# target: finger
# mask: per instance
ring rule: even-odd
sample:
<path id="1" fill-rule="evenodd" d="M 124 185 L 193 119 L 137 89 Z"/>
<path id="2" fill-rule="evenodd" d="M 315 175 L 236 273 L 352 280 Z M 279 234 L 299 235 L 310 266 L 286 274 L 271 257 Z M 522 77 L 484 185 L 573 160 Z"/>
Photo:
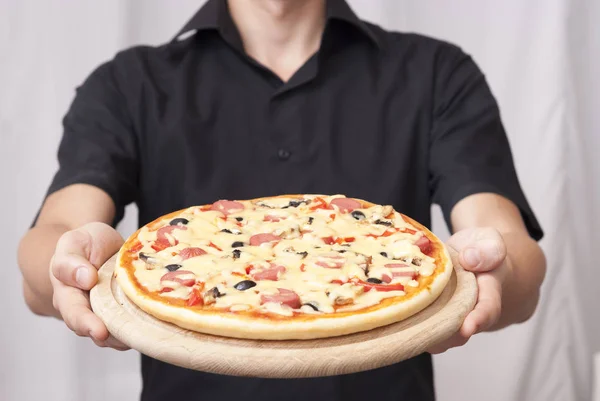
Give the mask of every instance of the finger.
<path id="1" fill-rule="evenodd" d="M 83 226 L 79 229 L 65 233 L 59 240 L 57 244 L 55 254 L 51 262 L 51 273 L 59 280 L 65 284 L 86 290 L 90 289 L 97 283 L 97 269 L 120 248 L 123 242 L 122 237 L 108 225 L 101 223 L 91 223 Z"/>
<path id="2" fill-rule="evenodd" d="M 81 229 L 87 231 L 93 240 L 92 245 L 89 250 L 91 252 L 86 257 L 97 270 L 111 257 L 118 252 L 124 241 L 120 234 L 117 231 L 107 224 L 95 222 L 84 225 Z"/>
<path id="3" fill-rule="evenodd" d="M 501 313 L 501 307 L 502 289 L 500 281 L 491 273 L 482 273 L 477 276 L 478 287 L 479 287 L 478 299 L 474 309 L 467 315 L 460 330 L 462 335 L 468 337 L 488 329 L 499 320 Z"/>
<path id="4" fill-rule="evenodd" d="M 69 286 L 85 290 L 91 289 L 96 283 L 98 278 L 96 268 L 86 259 L 79 255 L 71 253 L 58 253 L 53 258 L 51 262 L 51 272 L 54 277 L 61 282 Z"/>
<path id="5" fill-rule="evenodd" d="M 109 347 L 120 351 L 125 351 L 131 348 L 127 346 L 127 345 L 123 343 L 111 335 L 110 335 L 106 341 L 105 342 Z"/>
<path id="6" fill-rule="evenodd" d="M 123 239 L 118 232 L 107 224 L 94 222 L 87 224 L 76 230 L 70 231 L 64 234 L 58 241 L 55 253 L 56 255 L 65 254 L 74 254 L 82 257 L 89 261 L 96 269 L 100 268 L 104 262 L 117 252 L 123 243 Z"/>
<path id="7" fill-rule="evenodd" d="M 91 337 L 96 340 L 100 341 L 104 341 L 110 336 L 104 324 L 91 310 L 90 304 L 88 298 L 82 290 L 68 286 L 56 280 L 54 284 L 54 297 L 53 302 L 55 307 L 61 315 L 66 325 L 79 336 Z"/>
<path id="8" fill-rule="evenodd" d="M 478 240 L 463 249 L 460 253 L 460 264 L 467 270 L 478 272 L 484 272 L 493 270 L 499 267 L 504 261 L 506 257 L 506 247 L 501 237 L 496 238 L 486 238 Z"/>
<path id="9" fill-rule="evenodd" d="M 450 338 L 446 340 L 441 343 L 437 344 L 432 347 L 427 351 L 431 354 L 439 354 L 445 352 L 449 349 L 460 346 L 465 345 L 468 341 L 470 337 L 465 336 L 460 332 L 456 333 Z"/>

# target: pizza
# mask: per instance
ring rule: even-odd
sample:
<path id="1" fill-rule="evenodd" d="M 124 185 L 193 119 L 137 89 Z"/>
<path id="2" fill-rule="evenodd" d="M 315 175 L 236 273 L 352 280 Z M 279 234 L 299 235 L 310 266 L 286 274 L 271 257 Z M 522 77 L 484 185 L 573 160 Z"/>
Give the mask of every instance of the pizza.
<path id="1" fill-rule="evenodd" d="M 325 338 L 369 330 L 403 320 L 430 305 L 441 293 L 449 281 L 453 267 L 445 245 L 425 227 L 387 205 L 379 205 L 341 195 L 286 195 L 248 200 L 220 200 L 208 205 L 191 207 L 165 215 L 143 226 L 128 238 L 117 255 L 114 275 L 117 283 L 129 300 L 151 316 L 189 330 L 219 336 L 249 339 L 272 340 Z"/>

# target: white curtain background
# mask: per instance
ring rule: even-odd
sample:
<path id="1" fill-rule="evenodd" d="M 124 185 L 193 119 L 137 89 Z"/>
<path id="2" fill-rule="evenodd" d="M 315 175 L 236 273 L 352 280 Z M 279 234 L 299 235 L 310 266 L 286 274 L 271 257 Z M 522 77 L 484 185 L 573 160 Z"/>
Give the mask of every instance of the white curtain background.
<path id="1" fill-rule="evenodd" d="M 600 350 L 600 322 L 595 257 L 600 237 L 593 228 L 600 226 L 600 212 L 594 206 L 600 203 L 600 165 L 597 160 L 600 149 L 600 25 L 600 3 L 593 0 L 454 0 L 350 0 L 350 5 L 364 18 L 390 29 L 418 32 L 458 44 L 480 64 L 497 98 L 512 145 L 522 185 L 547 234 L 542 243 L 550 265 L 540 307 L 531 322 L 495 333 L 479 335 L 466 346 L 435 358 L 437 390 L 440 401 L 571 401 L 591 401 L 594 382 L 593 355 Z M 67 401 L 136 400 L 140 394 L 139 357 L 133 350 L 125 353 L 95 348 L 92 343 L 71 334 L 61 322 L 34 317 L 24 305 L 16 259 L 17 242 L 31 222 L 57 165 L 56 149 L 61 136 L 61 119 L 74 95 L 74 88 L 100 63 L 112 57 L 118 50 L 137 44 L 159 44 L 169 40 L 204 1 L 182 0 L 53 0 L 0 0 L 0 209 L 3 217 L 0 232 L 0 253 L 4 259 L 0 289 L 2 323 L 0 333 L 0 401 L 48 400 Z M 135 208 L 130 208 L 119 230 L 126 236 L 135 229 Z M 448 237 L 438 210 L 434 208 L 434 230 L 443 237 Z"/>

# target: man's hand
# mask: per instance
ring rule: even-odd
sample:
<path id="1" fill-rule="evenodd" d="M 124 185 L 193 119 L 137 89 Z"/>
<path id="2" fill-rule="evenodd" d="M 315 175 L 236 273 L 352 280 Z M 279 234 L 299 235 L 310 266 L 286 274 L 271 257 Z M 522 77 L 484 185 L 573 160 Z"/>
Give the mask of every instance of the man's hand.
<path id="1" fill-rule="evenodd" d="M 502 310 L 502 287 L 511 271 L 507 258 L 507 250 L 502 236 L 495 228 L 469 228 L 458 232 L 449 239 L 447 245 L 458 253 L 460 265 L 466 270 L 475 273 L 479 291 L 476 306 L 466 317 L 459 331 L 451 338 L 431 348 L 429 352 L 434 354 L 444 352 L 450 348 L 464 345 L 474 334 L 490 329 L 500 318 Z"/>
<path id="2" fill-rule="evenodd" d="M 69 328 L 78 335 L 92 338 L 95 344 L 102 347 L 109 347 L 119 350 L 125 350 L 129 348 L 111 336 L 103 322 L 92 312 L 89 300 L 89 291 L 96 283 L 98 279 L 97 271 L 113 254 L 117 252 L 124 241 L 118 232 L 108 225 L 101 223 L 89 223 L 76 230 L 69 231 L 62 235 L 57 244 L 55 253 L 50 264 L 50 279 L 53 289 L 53 305 Z"/>

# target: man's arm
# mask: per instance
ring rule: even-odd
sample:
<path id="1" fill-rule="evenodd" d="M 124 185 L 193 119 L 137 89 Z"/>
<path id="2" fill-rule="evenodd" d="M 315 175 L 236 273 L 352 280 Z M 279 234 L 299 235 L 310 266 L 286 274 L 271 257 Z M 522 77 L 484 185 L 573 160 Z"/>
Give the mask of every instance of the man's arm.
<path id="1" fill-rule="evenodd" d="M 498 321 L 486 330 L 488 331 L 501 329 L 511 324 L 524 322 L 532 316 L 538 304 L 540 293 L 540 288 L 545 276 L 546 268 L 546 261 L 543 253 L 537 242 L 530 237 L 517 207 L 512 202 L 505 198 L 494 194 L 483 193 L 469 196 L 458 202 L 451 212 L 451 222 L 453 231 L 459 235 L 463 232 L 469 232 L 476 228 L 491 228 L 497 230 L 503 240 L 504 246 L 490 240 L 491 254 L 495 252 L 498 258 L 504 257 L 505 271 L 501 288 L 501 312 Z"/>
<path id="2" fill-rule="evenodd" d="M 53 306 L 53 291 L 49 275 L 50 262 L 59 240 L 63 234 L 91 222 L 99 222 L 108 223 L 112 222 L 115 212 L 114 203 L 104 191 L 89 185 L 78 184 L 69 186 L 50 195 L 46 200 L 34 227 L 29 230 L 21 240 L 18 251 L 18 261 L 23 277 L 23 289 L 25 301 L 32 312 L 39 315 L 61 317 Z"/>
<path id="3" fill-rule="evenodd" d="M 524 322 L 532 316 L 538 304 L 541 285 L 545 276 L 546 262 L 542 250 L 530 236 L 516 204 L 501 196 L 490 193 L 480 193 L 465 197 L 453 207 L 450 216 L 453 234 L 446 244 L 457 252 L 460 264 L 467 270 L 475 273 L 478 287 L 478 296 L 476 306 L 466 317 L 458 332 L 448 339 L 430 348 L 428 352 L 436 354 L 465 344 L 471 336 L 480 332 L 497 330 L 510 325 Z"/>

